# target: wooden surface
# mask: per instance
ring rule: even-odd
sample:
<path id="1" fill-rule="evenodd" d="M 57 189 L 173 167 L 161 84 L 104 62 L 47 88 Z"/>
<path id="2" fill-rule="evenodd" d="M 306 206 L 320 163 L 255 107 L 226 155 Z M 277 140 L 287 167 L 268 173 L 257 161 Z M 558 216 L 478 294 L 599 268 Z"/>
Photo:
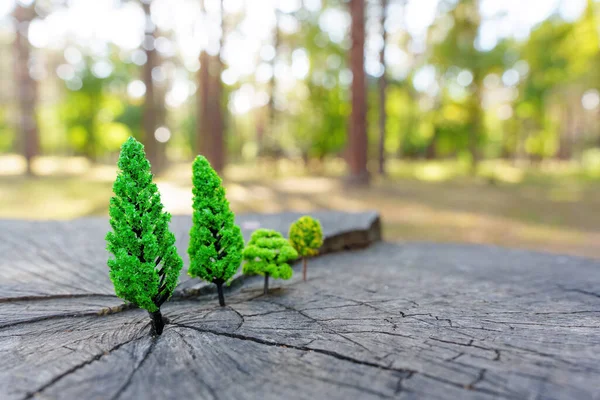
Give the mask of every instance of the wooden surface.
<path id="1" fill-rule="evenodd" d="M 324 255 L 309 262 L 307 282 L 302 282 L 299 263 L 291 281 L 273 281 L 271 294 L 263 297 L 261 277 L 238 279 L 227 295 L 228 307 L 219 308 L 214 294 L 193 282 L 185 281 L 162 311 L 171 321 L 160 338 L 149 336 L 149 321 L 146 311 L 121 307 L 108 279 L 103 239 L 108 223 L 100 218 L 64 222 L 0 221 L 0 361 L 0 399 L 322 399 L 418 398 L 427 399 L 600 399 L 600 263 L 591 260 L 480 246 L 376 243 L 368 248 Z M 379 222 L 375 213 L 351 215 L 336 213 L 318 215 L 324 224 L 329 250 L 362 247 L 379 239 Z M 246 235 L 258 226 L 283 230 L 297 215 L 244 216 L 239 219 Z M 189 224 L 187 217 L 176 217 L 172 225 L 177 234 L 179 250 L 184 255 Z"/>

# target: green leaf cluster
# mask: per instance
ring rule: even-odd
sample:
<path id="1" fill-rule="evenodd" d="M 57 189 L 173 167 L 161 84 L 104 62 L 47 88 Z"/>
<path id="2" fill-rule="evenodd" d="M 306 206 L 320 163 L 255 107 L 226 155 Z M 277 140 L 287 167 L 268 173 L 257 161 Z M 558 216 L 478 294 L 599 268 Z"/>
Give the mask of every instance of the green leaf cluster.
<path id="1" fill-rule="evenodd" d="M 244 245 L 243 237 L 240 229 L 234 222 L 235 217 L 225 196 L 225 191 L 221 179 L 205 157 L 197 156 L 193 164 L 193 225 L 190 231 L 190 241 L 188 249 L 190 260 L 189 275 L 210 282 L 219 284 L 229 281 L 234 275 L 241 264 Z"/>
<path id="2" fill-rule="evenodd" d="M 314 256 L 318 254 L 319 250 L 323 243 L 323 234 L 321 225 L 319 221 L 309 216 L 302 216 L 290 226 L 289 235 L 289 241 L 301 257 Z"/>
<path id="3" fill-rule="evenodd" d="M 274 230 L 264 229 L 258 229 L 252 234 L 251 238 L 243 252 L 243 257 L 246 262 L 243 268 L 244 275 L 263 275 L 267 274 L 272 277 L 278 279 L 290 279 L 293 273 L 292 267 L 288 263 L 298 258 L 298 254 L 288 241 L 278 232 Z"/>
<path id="4" fill-rule="evenodd" d="M 119 171 L 113 186 L 114 196 L 110 201 L 109 213 L 112 230 L 106 235 L 107 249 L 113 256 L 108 261 L 110 276 L 118 296 L 150 312 L 158 311 L 160 307 L 171 295 L 176 286 L 183 263 L 175 248 L 175 237 L 167 228 L 171 217 L 169 213 L 164 212 L 157 186 L 152 181 L 151 166 L 146 158 L 143 145 L 131 137 L 122 145 L 118 163 Z"/>

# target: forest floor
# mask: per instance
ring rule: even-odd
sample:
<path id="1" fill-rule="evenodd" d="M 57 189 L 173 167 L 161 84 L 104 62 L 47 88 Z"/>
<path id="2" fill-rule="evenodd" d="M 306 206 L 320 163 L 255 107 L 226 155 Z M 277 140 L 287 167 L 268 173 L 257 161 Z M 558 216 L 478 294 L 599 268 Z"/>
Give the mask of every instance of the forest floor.
<path id="1" fill-rule="evenodd" d="M 545 170 L 527 170 L 496 165 L 493 175 L 485 167 L 478 177 L 469 177 L 439 163 L 411 163 L 390 168 L 391 179 L 375 179 L 369 188 L 349 187 L 339 178 L 341 170 L 335 165 L 328 167 L 328 176 L 306 176 L 281 168 L 279 175 L 272 174 L 272 166 L 231 166 L 225 173 L 228 197 L 235 212 L 276 212 L 285 210 L 302 211 L 329 209 L 353 211 L 373 209 L 382 213 L 385 240 L 394 241 L 427 241 L 481 243 L 526 249 L 563 253 L 600 258 L 600 181 L 565 169 Z M 116 169 L 108 166 L 89 167 L 72 162 L 59 166 L 49 163 L 41 168 L 47 175 L 30 178 L 11 173 L 9 158 L 0 159 L 0 218 L 43 219 L 66 219 L 84 216 L 106 215 Z M 189 214 L 191 210 L 191 174 L 189 164 L 174 166 L 157 180 L 165 207 L 174 214 Z"/>

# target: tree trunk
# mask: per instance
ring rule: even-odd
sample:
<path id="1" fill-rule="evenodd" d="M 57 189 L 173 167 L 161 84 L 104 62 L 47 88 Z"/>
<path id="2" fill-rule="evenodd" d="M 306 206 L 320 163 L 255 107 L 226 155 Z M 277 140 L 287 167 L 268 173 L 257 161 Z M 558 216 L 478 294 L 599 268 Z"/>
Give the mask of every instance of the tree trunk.
<path id="1" fill-rule="evenodd" d="M 480 159 L 479 146 L 479 138 L 482 133 L 483 127 L 483 113 L 481 104 L 482 100 L 482 90 L 483 82 L 479 79 L 479 75 L 476 70 L 474 74 L 475 75 L 474 80 L 476 87 L 473 96 L 473 103 L 471 111 L 471 119 L 469 139 L 469 150 L 471 157 L 471 167 L 470 171 L 472 175 L 476 175 Z"/>
<path id="2" fill-rule="evenodd" d="M 353 77 L 351 89 L 353 94 L 351 96 L 352 108 L 350 120 L 347 155 L 347 159 L 350 171 L 350 182 L 357 184 L 368 184 L 369 178 L 367 167 L 368 142 L 367 137 L 366 114 L 367 103 L 366 94 L 366 80 L 364 68 L 365 19 L 365 0 L 350 0 L 350 10 L 352 22 L 351 27 L 351 33 L 352 43 L 350 51 L 350 64 Z"/>
<path id="3" fill-rule="evenodd" d="M 425 158 L 428 160 L 432 160 L 436 158 L 437 154 L 437 143 L 439 135 L 439 128 L 437 124 L 434 125 L 434 130 L 432 138 L 425 151 Z"/>
<path id="4" fill-rule="evenodd" d="M 379 138 L 379 174 L 383 176 L 385 175 L 385 149 L 386 127 L 386 89 L 387 87 L 385 54 L 386 48 L 387 34 L 385 25 L 387 14 L 387 0 L 381 0 L 381 15 L 382 43 L 382 47 L 380 53 L 380 60 L 383 70 L 381 77 L 379 79 Z"/>
<path id="5" fill-rule="evenodd" d="M 87 133 L 86 141 L 84 149 L 84 153 L 87 158 L 94 163 L 97 161 L 97 142 L 96 140 L 98 136 L 97 132 L 98 122 L 98 116 L 100 109 L 101 105 L 100 98 L 101 97 L 100 93 L 93 93 L 91 96 L 90 101 L 89 124 L 86 129 Z"/>
<path id="6" fill-rule="evenodd" d="M 199 152 L 205 155 L 211 165 L 217 172 L 221 173 L 225 164 L 225 158 L 224 111 L 222 107 L 222 93 L 223 91 L 221 79 L 222 64 L 221 55 L 221 50 L 223 46 L 224 28 L 223 6 L 221 0 L 221 12 L 222 18 L 221 22 L 222 34 L 220 45 L 219 55 L 210 57 L 204 49 L 201 51 L 200 58 L 201 67 L 198 77 L 199 81 L 198 118 L 198 142 Z M 201 8 L 204 14 L 206 12 L 204 0 L 201 0 Z"/>
<path id="7" fill-rule="evenodd" d="M 276 303 L 255 300 L 262 282 L 251 277 L 231 296 L 241 314 L 229 310 L 217 314 L 201 288 L 193 298 L 186 284 L 176 290 L 167 311 L 175 320 L 159 339 L 148 335 L 146 311 L 129 307 L 113 294 L 104 251 L 90 251 L 89 242 L 103 240 L 107 223 L 63 222 L 58 230 L 55 222 L 0 221 L 0 243 L 12 249 L 1 258 L 0 313 L 2 364 L 0 399 L 145 399 L 264 398 L 307 399 L 335 400 L 388 398 L 513 399 L 597 400 L 600 357 L 598 338 L 598 289 L 600 285 L 600 261 L 576 257 L 451 244 L 385 243 L 357 252 L 344 253 L 345 244 L 354 246 L 371 235 L 353 230 L 367 228 L 365 214 L 330 212 L 321 215 L 331 234 L 325 241 L 339 240 L 331 249 L 343 252 L 320 259 L 319 285 L 289 285 L 277 295 Z M 590 237 L 574 248 L 555 237 L 534 247 L 556 251 L 566 248 L 581 255 L 599 256 L 596 238 Z M 281 231 L 297 216 L 284 213 L 274 218 L 263 216 L 248 217 Z M 174 233 L 179 237 L 189 232 L 189 217 L 173 218 Z M 522 233 L 511 240 L 521 246 Z M 463 288 L 450 284 L 460 280 Z M 236 384 L 224 384 L 224 377 Z"/>
<path id="8" fill-rule="evenodd" d="M 563 129 L 559 130 L 559 148 L 557 154 L 558 158 L 562 160 L 570 160 L 572 157 L 572 140 L 575 128 L 576 120 L 573 115 L 573 111 L 567 104 L 564 107 Z"/>
<path id="9" fill-rule="evenodd" d="M 223 289 L 223 282 L 216 282 L 217 289 L 218 293 L 219 303 L 221 307 L 223 307 L 227 304 L 225 304 Z"/>
<path id="10" fill-rule="evenodd" d="M 265 134 L 266 126 L 265 128 L 266 122 L 265 110 L 264 107 L 256 110 L 255 117 L 255 125 L 256 137 L 257 149 L 256 156 L 260 158 L 263 153 L 263 145 Z"/>
<path id="11" fill-rule="evenodd" d="M 303 257 L 303 280 L 306 281 L 307 279 L 307 261 L 306 257 Z"/>
<path id="12" fill-rule="evenodd" d="M 277 83 L 275 75 L 275 70 L 280 42 L 279 22 L 280 14 L 276 8 L 275 13 L 275 23 L 273 35 L 273 47 L 275 51 L 275 55 L 271 61 L 272 76 L 269 82 L 269 97 L 268 110 L 269 132 L 272 136 L 274 130 L 276 118 L 275 100 L 275 96 L 277 88 Z"/>
<path id="13" fill-rule="evenodd" d="M 275 74 L 275 69 L 278 58 L 280 43 L 281 39 L 279 27 L 280 16 L 280 12 L 276 7 L 275 12 L 275 24 L 273 30 L 272 44 L 274 49 L 275 54 L 271 61 L 271 65 L 272 75 L 269 81 L 268 86 L 269 101 L 266 107 L 266 123 L 261 120 L 261 129 L 257 131 L 257 135 L 258 157 L 272 157 L 277 161 L 278 144 L 275 131 L 276 130 L 277 112 L 275 105 L 275 101 L 277 90 L 277 80 Z M 278 165 L 276 162 L 273 171 L 276 175 Z"/>
<path id="14" fill-rule="evenodd" d="M 152 322 L 152 328 L 153 332 L 157 335 L 161 335 L 163 331 L 165 323 L 165 322 L 161 313 L 160 309 L 157 311 L 153 312 L 149 312 L 150 317 Z"/>
<path id="15" fill-rule="evenodd" d="M 224 11 L 223 0 L 220 0 L 221 23 L 221 36 L 219 46 L 219 53 L 214 59 L 214 64 L 210 71 L 211 72 L 214 95 L 214 119 L 213 158 L 211 161 L 212 166 L 218 173 L 222 173 L 225 166 L 225 120 L 224 115 L 226 110 L 223 107 L 223 86 L 221 78 L 221 74 L 223 69 L 222 53 L 226 28 Z"/>
<path id="16" fill-rule="evenodd" d="M 269 274 L 267 273 L 265 273 L 264 285 L 264 289 L 263 291 L 264 295 L 267 295 L 268 293 L 268 286 Z"/>
<path id="17" fill-rule="evenodd" d="M 209 141 L 210 126 L 209 125 L 209 104 L 208 100 L 209 96 L 209 58 L 208 53 L 203 49 L 200 54 L 200 63 L 201 67 L 198 73 L 198 87 L 197 104 L 198 108 L 197 113 L 197 147 L 196 152 L 199 154 L 205 154 L 210 146 Z"/>
<path id="18" fill-rule="evenodd" d="M 222 95 L 223 89 L 221 79 L 221 72 L 222 70 L 220 58 L 215 57 L 213 65 L 214 71 L 211 77 L 211 83 L 212 89 L 210 98 L 214 99 L 213 109 L 211 113 L 214 117 L 213 125 L 213 131 L 211 135 L 212 148 L 209 154 L 209 160 L 213 168 L 220 174 L 222 173 L 225 166 L 225 131 L 224 110 L 222 106 Z"/>
<path id="19" fill-rule="evenodd" d="M 142 75 L 146 90 L 144 98 L 142 120 L 142 126 L 145 150 L 148 159 L 152 165 L 152 170 L 154 174 L 159 173 L 161 168 L 159 156 L 159 149 L 158 144 L 155 138 L 155 132 L 157 128 L 157 109 L 155 88 L 152 76 L 152 70 L 158 65 L 158 55 L 154 45 L 154 40 L 156 36 L 156 30 L 154 26 L 150 25 L 150 3 L 142 2 L 142 6 L 146 17 L 147 23 L 145 30 L 146 39 L 151 38 L 152 44 L 144 49 L 147 59 L 146 63 L 143 67 Z"/>
<path id="20" fill-rule="evenodd" d="M 27 29 L 23 29 L 22 24 L 29 24 L 36 14 L 33 8 L 27 8 L 17 4 L 13 14 L 20 28 L 16 30 L 14 45 L 14 65 L 16 89 L 16 94 L 19 110 L 19 121 L 17 130 L 23 155 L 26 161 L 27 167 L 27 174 L 32 176 L 32 160 L 39 152 L 40 145 L 38 127 L 36 115 L 37 91 L 37 86 L 36 81 L 32 79 L 29 72 L 30 50 L 30 45 L 26 33 Z"/>

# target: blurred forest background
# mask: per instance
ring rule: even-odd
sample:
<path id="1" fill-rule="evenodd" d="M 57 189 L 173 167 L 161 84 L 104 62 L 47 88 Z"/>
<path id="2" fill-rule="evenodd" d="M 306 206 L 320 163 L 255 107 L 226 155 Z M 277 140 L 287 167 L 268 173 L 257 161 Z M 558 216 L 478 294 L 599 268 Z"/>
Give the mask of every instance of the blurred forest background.
<path id="1" fill-rule="evenodd" d="M 600 257 L 600 0 L 23 0 L 0 0 L 0 217 L 42 219 L 106 214 L 120 145 L 131 134 L 144 143 L 168 211 L 190 213 L 190 162 L 196 153 L 204 154 L 224 176 L 233 208 L 239 212 L 268 212 L 330 208 L 350 210 L 375 209 L 382 211 L 386 238 L 397 240 L 430 240 L 487 243 Z"/>

